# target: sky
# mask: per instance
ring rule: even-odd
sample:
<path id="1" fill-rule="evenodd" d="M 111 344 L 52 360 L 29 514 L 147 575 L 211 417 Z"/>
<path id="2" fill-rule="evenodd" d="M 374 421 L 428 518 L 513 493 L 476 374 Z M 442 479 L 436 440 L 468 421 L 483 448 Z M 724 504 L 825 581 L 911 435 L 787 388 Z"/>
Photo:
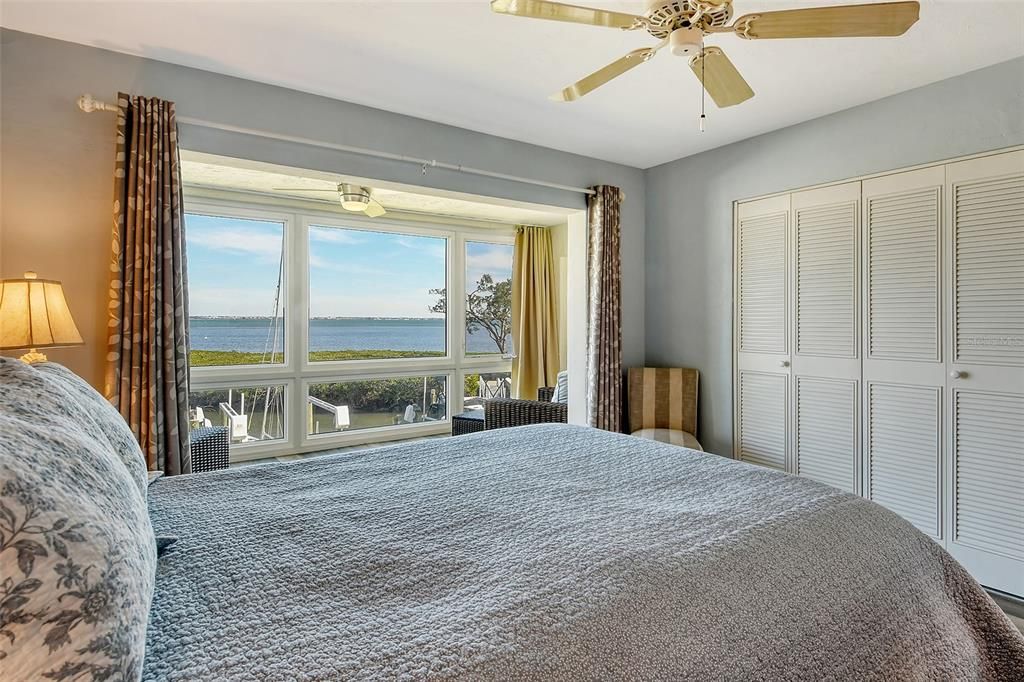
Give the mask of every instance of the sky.
<path id="1" fill-rule="evenodd" d="M 310 226 L 310 313 L 312 317 L 441 317 L 428 311 L 438 297 L 428 293 L 431 288 L 444 288 L 446 272 L 445 239 L 321 226 Z M 195 316 L 270 316 L 273 312 L 281 256 L 283 225 L 275 222 L 186 214 L 186 232 L 190 315 Z M 467 282 L 475 283 L 484 272 L 502 280 L 511 277 L 512 245 L 467 242 Z"/>

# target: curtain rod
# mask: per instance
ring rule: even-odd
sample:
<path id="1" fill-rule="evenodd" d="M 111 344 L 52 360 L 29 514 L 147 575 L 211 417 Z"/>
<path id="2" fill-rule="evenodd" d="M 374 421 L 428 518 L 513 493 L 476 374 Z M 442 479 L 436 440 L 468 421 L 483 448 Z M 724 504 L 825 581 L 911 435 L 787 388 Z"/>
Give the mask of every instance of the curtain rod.
<path id="1" fill-rule="evenodd" d="M 486 177 L 589 195 L 595 194 L 595 190 L 566 185 L 501 173 L 430 159 L 424 159 L 363 148 L 321 141 L 310 138 L 290 135 L 219 123 L 188 117 L 177 117 L 178 122 L 183 124 L 289 142 L 382 159 L 414 164 L 422 167 L 424 174 L 431 168 L 437 168 Z M 97 100 L 91 94 L 84 94 L 77 99 L 78 108 L 84 112 L 105 111 L 117 112 L 118 106 Z"/>

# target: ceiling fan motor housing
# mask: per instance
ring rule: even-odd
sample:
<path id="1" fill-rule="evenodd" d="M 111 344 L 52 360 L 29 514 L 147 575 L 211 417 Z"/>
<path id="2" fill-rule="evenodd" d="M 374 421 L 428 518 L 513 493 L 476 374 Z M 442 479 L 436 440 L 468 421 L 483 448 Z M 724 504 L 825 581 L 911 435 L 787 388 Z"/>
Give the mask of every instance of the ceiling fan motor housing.
<path id="1" fill-rule="evenodd" d="M 369 204 L 370 198 L 370 188 L 348 183 L 341 183 L 338 187 L 339 197 L 343 208 L 352 211 L 362 211 Z"/>
<path id="2" fill-rule="evenodd" d="M 702 32 L 703 27 L 721 27 L 727 25 L 732 16 L 733 9 L 730 0 L 649 0 L 645 16 L 648 21 L 646 28 L 651 35 L 659 39 L 671 38 L 678 29 L 696 29 L 698 37 Z M 672 46 L 674 54 L 692 55 L 694 52 L 677 52 L 673 41 Z"/>

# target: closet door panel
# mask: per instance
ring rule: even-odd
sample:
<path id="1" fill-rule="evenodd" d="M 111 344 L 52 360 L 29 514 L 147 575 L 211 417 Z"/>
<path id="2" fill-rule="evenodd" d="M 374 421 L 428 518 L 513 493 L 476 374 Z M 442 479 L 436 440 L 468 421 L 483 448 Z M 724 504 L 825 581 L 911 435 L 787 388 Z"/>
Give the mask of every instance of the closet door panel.
<path id="1" fill-rule="evenodd" d="M 865 496 L 902 516 L 923 532 L 938 540 L 941 536 L 941 515 L 942 387 L 917 386 L 884 382 L 868 382 L 866 386 L 867 432 L 865 439 Z"/>
<path id="2" fill-rule="evenodd" d="M 802 206 L 798 204 L 815 200 L 803 194 L 794 208 L 796 253 L 795 261 L 796 313 L 796 353 L 800 355 L 836 358 L 851 358 L 857 356 L 856 301 L 857 271 L 857 197 L 819 197 L 831 203 Z"/>
<path id="3" fill-rule="evenodd" d="M 949 488 L 950 503 L 947 518 L 952 532 L 947 548 L 986 586 L 1024 596 L 1024 152 L 1012 152 L 951 164 L 947 167 L 950 253 L 948 263 L 951 281 L 948 372 L 950 429 Z"/>
<path id="4" fill-rule="evenodd" d="M 737 206 L 735 237 L 735 295 L 734 330 L 736 336 L 734 410 L 734 458 L 774 468 L 786 469 L 789 417 L 788 405 L 790 356 L 788 254 L 790 239 L 790 202 L 789 195 L 744 203 Z"/>
<path id="5" fill-rule="evenodd" d="M 943 316 L 942 227 L 945 169 L 941 166 L 870 179 L 863 183 L 864 247 L 863 361 L 862 372 L 865 384 L 864 409 L 864 495 L 895 512 L 941 543 L 944 536 L 943 497 L 943 398 L 946 381 L 942 334 Z"/>
<path id="6" fill-rule="evenodd" d="M 953 389 L 952 536 L 949 549 L 981 583 L 989 587 L 1024 596 L 1024 420 L 1024 393 L 1006 393 Z"/>
<path id="7" fill-rule="evenodd" d="M 787 196 L 742 204 L 738 210 L 736 238 L 737 278 L 736 282 L 737 300 L 736 330 L 738 339 L 738 352 L 744 355 L 779 356 L 789 358 L 787 257 L 789 222 L 789 201 Z"/>
<path id="8" fill-rule="evenodd" d="M 738 422 L 737 459 L 750 463 L 781 470 L 786 469 L 788 439 L 787 398 L 789 377 L 784 374 L 749 371 L 740 371 L 738 393 Z"/>
<path id="9" fill-rule="evenodd" d="M 797 377 L 796 382 L 796 440 L 795 444 L 796 466 L 795 473 L 841 489 L 848 492 L 855 492 L 857 469 L 856 465 L 859 424 L 857 385 L 856 381 Z"/>
<path id="10" fill-rule="evenodd" d="M 860 201 L 861 184 L 854 182 L 825 188 L 794 193 L 792 197 L 793 240 L 791 277 L 793 292 L 793 395 L 791 401 L 794 416 L 795 438 L 792 447 L 790 470 L 852 492 L 859 492 L 860 427 L 859 268 Z"/>
<path id="11" fill-rule="evenodd" d="M 867 354 L 871 359 L 940 362 L 940 320 L 939 309 L 941 177 L 938 185 L 902 192 L 866 198 L 868 275 L 867 280 Z"/>
<path id="12" fill-rule="evenodd" d="M 1010 158 L 991 157 L 957 168 L 951 183 L 953 221 L 952 252 L 954 325 L 952 332 L 954 362 L 1002 367 L 1024 368 L 1024 170 L 1011 161 L 1024 161 L 1024 152 L 1003 155 Z M 985 175 L 972 178 L 972 171 Z"/>

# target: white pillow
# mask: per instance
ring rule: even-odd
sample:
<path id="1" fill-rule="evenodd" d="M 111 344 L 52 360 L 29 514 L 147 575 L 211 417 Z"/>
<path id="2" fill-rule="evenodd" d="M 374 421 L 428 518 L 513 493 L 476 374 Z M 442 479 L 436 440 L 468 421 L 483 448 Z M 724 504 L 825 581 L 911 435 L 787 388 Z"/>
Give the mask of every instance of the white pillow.
<path id="1" fill-rule="evenodd" d="M 559 372 L 556 378 L 556 385 L 551 400 L 554 403 L 568 403 L 568 374 L 567 369 Z"/>

